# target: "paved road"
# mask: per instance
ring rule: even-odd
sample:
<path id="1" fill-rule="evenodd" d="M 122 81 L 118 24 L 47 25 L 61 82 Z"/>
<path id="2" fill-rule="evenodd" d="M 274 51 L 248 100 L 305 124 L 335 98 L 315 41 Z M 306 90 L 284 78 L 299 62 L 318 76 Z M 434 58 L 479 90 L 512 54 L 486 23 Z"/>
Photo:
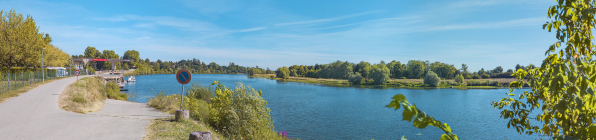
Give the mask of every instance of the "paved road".
<path id="1" fill-rule="evenodd" d="M 51 82 L 33 89 L 26 93 L 0 104 L 0 140 L 4 140 L 21 139 L 25 140 L 36 139 L 76 140 L 87 139 L 117 140 L 121 139 L 126 140 L 142 139 L 145 133 L 145 127 L 149 124 L 151 119 L 171 116 L 152 109 L 145 104 L 113 100 L 106 100 L 102 111 L 85 114 L 81 114 L 60 110 L 57 103 L 59 96 L 69 83 L 75 82 L 76 77 L 58 80 Z"/>

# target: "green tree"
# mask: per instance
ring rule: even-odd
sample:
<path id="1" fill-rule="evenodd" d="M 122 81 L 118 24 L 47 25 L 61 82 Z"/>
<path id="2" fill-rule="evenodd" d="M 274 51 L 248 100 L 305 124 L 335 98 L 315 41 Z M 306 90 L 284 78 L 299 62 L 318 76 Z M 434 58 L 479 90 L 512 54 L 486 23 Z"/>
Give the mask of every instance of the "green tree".
<path id="1" fill-rule="evenodd" d="M 138 51 L 134 50 L 127 50 L 124 54 L 123 59 L 132 59 L 133 62 L 137 62 L 141 59 L 139 55 L 140 55 Z"/>
<path id="2" fill-rule="evenodd" d="M 9 12 L 4 12 L 3 9 L 0 13 L 0 66 L 8 67 L 21 66 L 33 67 L 36 66 L 41 66 L 41 55 L 42 48 L 47 48 L 43 55 L 47 55 L 50 53 L 61 53 L 61 51 L 52 51 L 49 49 L 58 49 L 48 43 L 52 41 L 48 34 L 41 33 L 32 16 L 28 15 L 25 18 L 22 14 L 16 13 L 13 9 Z M 47 57 L 44 57 L 44 62 L 47 62 Z M 67 55 L 65 59 L 69 59 Z M 55 54 L 60 55 L 62 54 Z"/>
<path id="3" fill-rule="evenodd" d="M 503 72 L 503 68 L 501 66 L 497 66 L 495 69 L 494 68 L 492 72 L 495 73 L 502 73 Z"/>
<path id="4" fill-rule="evenodd" d="M 464 83 L 464 77 L 460 74 L 461 75 L 457 75 L 455 78 L 455 82 L 456 82 L 461 85 Z"/>
<path id="5" fill-rule="evenodd" d="M 462 68 L 461 68 L 463 76 L 465 77 L 463 78 L 470 78 L 470 72 L 468 70 L 468 66 L 466 64 L 462 64 Z"/>
<path id="6" fill-rule="evenodd" d="M 369 73 L 371 69 L 371 64 L 368 62 L 362 61 L 356 65 L 357 69 L 356 72 L 362 73 L 360 74 L 365 78 L 369 78 Z"/>
<path id="7" fill-rule="evenodd" d="M 290 71 L 287 67 L 283 66 L 283 67 L 278 68 L 276 72 L 276 77 L 279 78 L 285 79 L 289 78 Z"/>
<path id="8" fill-rule="evenodd" d="M 92 47 L 88 46 L 85 50 L 84 53 L 84 57 L 89 58 L 99 58 L 99 56 L 103 55 L 100 53 L 101 54 L 97 54 L 98 50 L 94 47 Z"/>
<path id="9" fill-rule="evenodd" d="M 351 74 L 348 78 L 348 82 L 349 82 L 354 85 L 357 85 L 361 83 L 363 78 L 359 72 L 354 73 L 356 74 Z"/>
<path id="10" fill-rule="evenodd" d="M 381 85 L 385 84 L 390 78 L 389 79 L 390 72 L 389 68 L 387 68 L 384 64 L 380 63 L 382 64 L 373 65 L 373 66 L 370 73 L 370 79 L 371 77 L 374 81 L 374 84 Z"/>
<path id="11" fill-rule="evenodd" d="M 524 132 L 529 135 L 536 133 L 551 136 L 556 139 L 596 139 L 596 96 L 594 92 L 596 85 L 596 62 L 591 57 L 596 53 L 594 50 L 592 30 L 594 29 L 596 9 L 594 0 L 558 0 L 558 4 L 548 8 L 547 17 L 553 19 L 542 26 L 549 31 L 555 30 L 558 41 L 551 45 L 545 53 L 546 57 L 541 66 L 537 68 L 517 69 L 514 74 L 518 79 L 510 84 L 510 90 L 506 94 L 510 96 L 491 104 L 496 108 L 501 109 L 507 107 L 500 113 L 503 119 L 509 120 L 507 127 L 514 127 L 520 134 Z M 519 95 L 512 93 L 514 89 L 521 88 L 525 83 L 532 89 Z M 537 124 L 531 123 L 529 119 L 534 119 L 540 123 Z M 531 114 L 539 114 L 534 117 L 528 116 Z M 565 47 L 560 49 L 561 45 Z"/>
<path id="12" fill-rule="evenodd" d="M 408 78 L 413 79 L 418 79 L 422 77 L 424 75 L 425 71 L 425 63 L 421 61 L 415 60 L 409 60 L 407 66 Z"/>
<path id="13" fill-rule="evenodd" d="M 423 81 L 424 83 L 424 84 L 436 87 L 437 86 L 439 85 L 440 79 L 433 71 L 428 71 Z"/>

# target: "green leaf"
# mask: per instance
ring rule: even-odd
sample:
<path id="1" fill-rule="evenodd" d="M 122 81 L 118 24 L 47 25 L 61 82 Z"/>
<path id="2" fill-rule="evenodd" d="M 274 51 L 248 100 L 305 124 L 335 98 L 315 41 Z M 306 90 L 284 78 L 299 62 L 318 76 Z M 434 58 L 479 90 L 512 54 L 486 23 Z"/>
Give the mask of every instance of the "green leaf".
<path id="1" fill-rule="evenodd" d="M 406 140 L 408 139 L 404 136 L 402 136 L 401 140 Z"/>
<path id="2" fill-rule="evenodd" d="M 440 140 L 452 140 L 451 137 L 450 138 L 447 134 L 443 134 L 443 136 L 442 134 Z"/>
<path id="3" fill-rule="evenodd" d="M 412 107 L 410 106 L 404 106 L 404 112 L 402 113 L 403 119 L 404 120 L 409 121 L 407 122 L 411 122 L 412 117 L 417 113 L 412 109 Z"/>
<path id="4" fill-rule="evenodd" d="M 406 97 L 404 95 L 400 94 L 396 94 L 393 98 L 394 100 L 399 101 L 407 101 Z"/>
<path id="5" fill-rule="evenodd" d="M 588 127 L 588 131 L 589 137 L 596 137 L 596 124 L 592 124 L 592 125 Z"/>

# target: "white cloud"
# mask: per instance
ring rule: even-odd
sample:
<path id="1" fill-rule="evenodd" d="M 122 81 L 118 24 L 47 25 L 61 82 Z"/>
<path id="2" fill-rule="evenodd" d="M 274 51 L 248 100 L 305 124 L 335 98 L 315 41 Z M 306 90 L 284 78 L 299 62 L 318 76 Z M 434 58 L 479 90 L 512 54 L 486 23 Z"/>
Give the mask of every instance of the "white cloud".
<path id="1" fill-rule="evenodd" d="M 477 23 L 459 24 L 453 25 L 437 26 L 426 28 L 425 32 L 426 31 L 434 31 L 449 30 L 470 29 L 491 28 L 515 27 L 518 26 L 539 25 L 543 24 L 548 19 L 544 17 L 534 17 L 535 18 L 514 19 L 516 20 L 503 21 L 493 22 Z"/>
<path id="2" fill-rule="evenodd" d="M 367 15 L 381 12 L 383 11 L 376 10 L 374 11 L 370 11 L 354 14 L 346 15 L 330 18 L 313 20 L 301 21 L 294 22 L 284 23 L 275 24 L 275 26 L 291 26 L 307 24 L 314 24 L 328 22 L 341 20 L 355 17 Z"/>
<path id="3" fill-rule="evenodd" d="M 238 31 L 241 32 L 249 32 L 262 30 L 267 28 L 265 27 L 254 27 L 256 28 L 251 28 Z"/>

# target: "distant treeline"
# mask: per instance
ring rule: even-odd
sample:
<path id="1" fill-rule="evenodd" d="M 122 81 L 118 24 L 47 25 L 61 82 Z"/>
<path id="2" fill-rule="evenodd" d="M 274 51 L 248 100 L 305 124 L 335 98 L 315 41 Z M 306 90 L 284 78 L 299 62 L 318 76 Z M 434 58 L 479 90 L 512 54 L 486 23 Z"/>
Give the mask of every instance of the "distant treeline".
<path id="1" fill-rule="evenodd" d="M 430 70 L 437 74 L 440 78 L 447 79 L 452 79 L 461 74 L 466 79 L 499 78 L 513 78 L 512 74 L 515 70 L 509 69 L 505 72 L 502 67 L 498 66 L 491 70 L 486 70 L 483 68 L 477 72 L 469 72 L 467 64 L 462 64 L 461 68 L 456 68 L 453 64 L 449 64 L 438 62 L 430 63 L 429 61 L 411 60 L 403 64 L 399 61 L 392 60 L 389 64 L 382 61 L 377 64 L 372 64 L 362 61 L 358 63 L 343 62 L 338 60 L 338 61 L 327 64 L 303 65 L 295 65 L 288 67 L 284 66 L 277 69 L 276 73 L 278 78 L 285 78 L 288 76 L 303 77 L 320 78 L 349 79 L 349 77 L 355 75 L 363 77 L 365 79 L 386 78 L 401 79 L 422 79 Z M 524 69 L 527 67 L 517 64 L 515 69 Z M 532 68 L 535 66 L 531 64 L 527 68 Z"/>
<path id="2" fill-rule="evenodd" d="M 195 58 L 192 59 L 182 60 L 176 62 L 170 61 L 163 61 L 159 59 L 151 62 L 149 58 L 142 60 L 138 51 L 134 50 L 127 50 L 122 57 L 121 57 L 112 50 L 103 50 L 103 53 L 93 47 L 88 46 L 83 55 L 73 55 L 72 58 L 92 58 L 115 59 L 132 59 L 132 62 L 125 62 L 121 64 L 120 62 L 115 62 L 116 70 L 125 69 L 123 70 L 136 69 L 134 73 L 135 75 L 150 74 L 171 74 L 176 72 L 180 69 L 186 69 L 195 74 L 236 74 L 245 73 L 264 74 L 268 71 L 273 72 L 267 68 L 267 70 L 257 67 L 246 67 L 237 65 L 232 62 L 226 66 L 222 66 L 214 62 L 207 64 L 205 62 Z M 95 68 L 99 70 L 111 70 L 111 63 L 106 61 L 100 61 L 87 63 L 87 68 Z"/>

